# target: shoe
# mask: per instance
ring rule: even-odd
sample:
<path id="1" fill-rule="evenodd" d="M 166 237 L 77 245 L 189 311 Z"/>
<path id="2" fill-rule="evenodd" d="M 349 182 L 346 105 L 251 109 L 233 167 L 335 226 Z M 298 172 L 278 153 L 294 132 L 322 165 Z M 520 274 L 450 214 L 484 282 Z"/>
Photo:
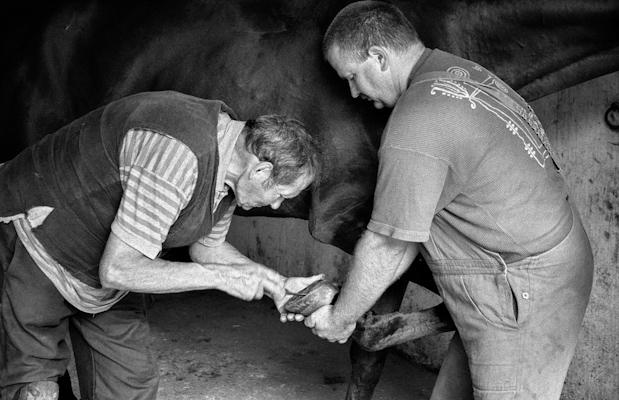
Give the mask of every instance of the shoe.
<path id="1" fill-rule="evenodd" d="M 16 400 L 58 400 L 59 394 L 59 387 L 57 383 L 52 381 L 38 381 L 36 382 L 32 382 L 28 384 L 21 388 L 17 395 Z"/>

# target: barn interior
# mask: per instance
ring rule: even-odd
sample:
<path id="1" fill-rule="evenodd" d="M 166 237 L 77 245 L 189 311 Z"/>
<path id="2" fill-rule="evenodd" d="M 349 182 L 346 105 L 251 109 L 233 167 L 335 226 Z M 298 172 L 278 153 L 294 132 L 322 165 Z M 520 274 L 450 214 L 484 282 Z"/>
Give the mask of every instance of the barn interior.
<path id="1" fill-rule="evenodd" d="M 64 0 L 36 6 L 13 4 L 6 10 L 7 23 L 1 27 L 2 67 L 0 163 L 8 161 L 29 145 L 96 107 L 133 93 L 158 90 L 175 90 L 201 97 L 222 99 L 244 119 L 273 110 L 298 116 L 317 133 L 324 148 L 326 167 L 319 187 L 277 210 L 241 211 L 235 216 L 227 240 L 249 257 L 291 277 L 322 273 L 339 284 L 344 281 L 354 246 L 370 215 L 374 175 L 376 171 L 376 149 L 388 114 L 349 98 L 346 85 L 328 68 L 320 53 L 320 37 L 337 11 L 351 1 L 305 0 L 208 0 L 111 2 Z M 427 47 L 439 48 L 473 60 L 490 69 L 520 93 L 532 105 L 553 144 L 573 199 L 580 213 L 593 248 L 595 269 L 593 289 L 576 352 L 564 385 L 562 399 L 615 399 L 619 390 L 619 112 L 619 5 L 615 0 L 570 1 L 392 0 L 412 19 Z M 349 343 L 342 345 L 321 341 L 299 323 L 281 324 L 269 299 L 247 303 L 214 291 L 153 296 L 149 317 L 161 378 L 158 399 L 345 399 L 350 379 Z M 388 348 L 387 362 L 374 393 L 366 394 L 364 399 L 428 399 L 453 331 L 402 341 Z M 409 282 L 399 312 L 409 313 L 427 309 L 441 303 L 441 297 L 417 283 Z M 73 391 L 79 399 L 75 370 L 71 369 Z"/>

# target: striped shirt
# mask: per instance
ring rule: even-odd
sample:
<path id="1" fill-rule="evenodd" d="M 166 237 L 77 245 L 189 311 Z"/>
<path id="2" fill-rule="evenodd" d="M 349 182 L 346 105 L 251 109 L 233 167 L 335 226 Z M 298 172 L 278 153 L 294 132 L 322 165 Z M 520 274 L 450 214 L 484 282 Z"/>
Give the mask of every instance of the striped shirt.
<path id="1" fill-rule="evenodd" d="M 111 229 L 121 240 L 151 259 L 157 257 L 161 250 L 170 228 L 191 199 L 196 184 L 198 172 L 198 163 L 195 154 L 181 141 L 161 133 L 142 129 L 132 129 L 127 132 L 123 141 L 119 158 L 119 166 L 121 181 L 123 188 L 123 196 Z M 214 211 L 220 201 L 229 192 L 225 183 L 225 173 L 232 156 L 234 145 L 244 124 L 233 120 L 225 113 L 220 113 L 218 124 L 218 148 L 220 159 L 216 181 L 216 194 L 213 206 Z M 225 240 L 235 207 L 234 203 L 216 224 L 209 235 L 200 239 L 200 243 L 211 247 L 219 245 Z"/>

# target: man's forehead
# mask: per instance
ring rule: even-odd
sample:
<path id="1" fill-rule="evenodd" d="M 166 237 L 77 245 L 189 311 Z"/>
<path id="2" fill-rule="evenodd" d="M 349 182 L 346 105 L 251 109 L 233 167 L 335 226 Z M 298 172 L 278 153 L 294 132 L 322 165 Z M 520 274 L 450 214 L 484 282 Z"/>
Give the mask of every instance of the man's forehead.
<path id="1" fill-rule="evenodd" d="M 351 62 L 344 52 L 337 45 L 333 45 L 330 49 L 327 54 L 327 58 L 328 60 L 341 77 L 349 72 Z"/>

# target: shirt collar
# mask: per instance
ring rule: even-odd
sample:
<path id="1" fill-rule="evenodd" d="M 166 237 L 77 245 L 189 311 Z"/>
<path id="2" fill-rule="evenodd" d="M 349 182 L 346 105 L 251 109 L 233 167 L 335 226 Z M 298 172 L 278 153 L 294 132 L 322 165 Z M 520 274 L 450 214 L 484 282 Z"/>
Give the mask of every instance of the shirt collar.
<path id="1" fill-rule="evenodd" d="M 427 60 L 430 56 L 432 54 L 433 50 L 428 48 L 425 48 L 422 54 L 419 59 L 415 64 L 412 69 L 409 75 L 407 83 L 407 88 L 409 87 L 415 75 L 417 74 L 421 67 Z"/>
<path id="2" fill-rule="evenodd" d="M 228 194 L 229 188 L 225 183 L 226 172 L 233 156 L 235 144 L 243 129 L 245 122 L 232 119 L 226 112 L 220 112 L 218 117 L 217 130 L 217 136 L 219 160 L 219 164 L 217 170 L 215 193 L 213 208 L 215 210 L 222 199 Z"/>

